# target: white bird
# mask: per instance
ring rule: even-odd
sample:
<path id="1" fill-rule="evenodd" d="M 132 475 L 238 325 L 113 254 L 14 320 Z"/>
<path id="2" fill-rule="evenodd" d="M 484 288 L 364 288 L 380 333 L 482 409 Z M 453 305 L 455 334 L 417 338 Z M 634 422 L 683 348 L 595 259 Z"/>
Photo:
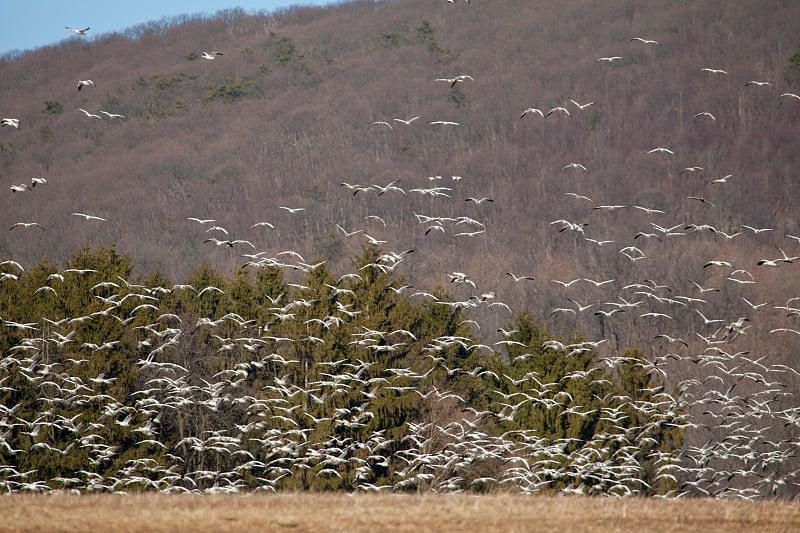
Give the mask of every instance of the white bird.
<path id="1" fill-rule="evenodd" d="M 678 174 L 682 174 L 686 172 L 696 172 L 705 170 L 701 167 L 697 166 L 690 166 L 692 167 L 687 167 L 683 169 Z"/>
<path id="2" fill-rule="evenodd" d="M 283 206 L 279 206 L 279 209 L 282 209 L 287 211 L 291 214 L 293 214 L 304 210 L 306 209 L 302 207 L 298 208 L 292 208 Z"/>
<path id="3" fill-rule="evenodd" d="M 558 280 L 550 280 L 561 285 L 566 288 L 570 286 L 578 281 L 580 281 L 584 278 L 577 278 L 570 281 L 566 282 Z"/>
<path id="4" fill-rule="evenodd" d="M 800 95 L 799 95 L 793 93 L 787 92 L 781 94 L 781 97 L 789 97 L 794 98 L 800 100 Z"/>
<path id="5" fill-rule="evenodd" d="M 557 107 L 552 108 L 546 113 L 545 117 L 547 117 L 557 111 L 564 113 L 566 116 L 571 117 L 571 113 L 566 108 L 561 106 L 557 106 Z"/>
<path id="6" fill-rule="evenodd" d="M 373 219 L 378 221 L 382 223 L 384 227 L 386 227 L 386 223 L 384 219 L 382 217 L 375 215 L 368 215 L 364 217 L 365 222 L 367 220 Z"/>
<path id="7" fill-rule="evenodd" d="M 513 281 L 518 282 L 522 280 L 534 280 L 535 278 L 531 276 L 517 275 L 512 272 L 507 272 L 505 273 L 510 276 L 515 280 Z"/>
<path id="8" fill-rule="evenodd" d="M 110 118 L 127 118 L 123 115 L 114 113 L 110 113 L 102 110 L 98 112 L 105 114 Z"/>
<path id="9" fill-rule="evenodd" d="M 615 281 L 614 279 L 600 281 L 596 281 L 588 278 L 581 278 L 582 280 L 590 283 L 594 285 L 595 287 L 599 287 L 603 285 L 611 283 Z"/>
<path id="10" fill-rule="evenodd" d="M 759 81 L 754 80 L 747 82 L 744 86 L 746 87 L 751 85 L 760 86 L 771 86 L 773 85 L 769 82 Z"/>
<path id="11" fill-rule="evenodd" d="M 393 128 L 391 124 L 385 121 L 375 121 L 370 124 L 370 128 L 377 125 L 383 125 L 387 127 L 391 130 L 393 130 Z"/>
<path id="12" fill-rule="evenodd" d="M 363 230 L 361 229 L 350 232 L 344 229 L 341 225 L 337 224 L 336 225 L 337 229 L 341 230 L 344 233 L 345 237 L 349 237 L 357 234 L 363 232 Z"/>
<path id="13" fill-rule="evenodd" d="M 460 123 L 451 121 L 447 121 L 439 120 L 440 121 L 435 121 L 429 122 L 429 125 L 443 125 L 458 126 L 462 125 Z"/>
<path id="14" fill-rule="evenodd" d="M 741 224 L 741 228 L 742 227 L 749 230 L 756 234 L 769 231 L 774 231 L 774 228 L 759 228 L 743 224 Z"/>
<path id="15" fill-rule="evenodd" d="M 583 165 L 579 163 L 574 162 L 570 162 L 572 163 L 567 164 L 561 168 L 561 170 L 570 169 L 570 168 L 574 169 L 578 169 L 588 173 L 588 169 Z"/>
<path id="16" fill-rule="evenodd" d="M 97 216 L 81 213 L 77 212 L 74 212 L 70 214 L 72 215 L 82 217 L 86 220 L 87 220 L 109 221 L 107 219 Z"/>
<path id="17" fill-rule="evenodd" d="M 91 113 L 81 108 L 79 108 L 79 111 L 83 112 L 87 117 L 102 119 L 102 117 L 98 115 L 94 114 Z"/>
<path id="18" fill-rule="evenodd" d="M 80 91 L 85 86 L 87 86 L 96 87 L 95 83 L 92 80 L 89 79 L 85 80 L 80 80 L 78 81 L 77 90 Z"/>
<path id="19" fill-rule="evenodd" d="M 578 194 L 573 192 L 566 192 L 565 194 L 569 196 L 575 197 L 577 199 L 586 200 L 590 202 L 593 202 L 593 200 L 587 196 Z"/>
<path id="20" fill-rule="evenodd" d="M 793 333 L 799 335 L 800 335 L 800 331 L 788 328 L 778 328 L 776 329 L 770 330 L 769 333 L 772 334 L 779 332 L 784 332 Z"/>
<path id="21" fill-rule="evenodd" d="M 220 226 L 212 226 L 205 232 L 207 233 L 213 231 L 220 231 L 226 235 L 230 234 L 229 233 L 226 229 Z"/>
<path id="22" fill-rule="evenodd" d="M 212 223 L 217 221 L 214 219 L 201 219 L 194 217 L 187 217 L 187 220 L 194 221 L 203 224 Z"/>
<path id="23" fill-rule="evenodd" d="M 82 29 L 72 28 L 65 26 L 66 29 L 79 35 L 85 35 L 86 33 L 90 28 L 91 27 L 87 27 Z"/>
<path id="24" fill-rule="evenodd" d="M 395 185 L 397 183 L 401 180 L 399 179 L 392 181 L 385 186 L 381 186 L 376 184 L 371 185 L 378 191 L 377 196 L 381 196 L 387 192 L 392 190 L 406 194 L 405 190 Z"/>
<path id="25" fill-rule="evenodd" d="M 380 240 L 366 233 L 363 233 L 364 237 L 372 244 L 376 246 L 387 243 L 389 241 L 384 240 Z"/>
<path id="26" fill-rule="evenodd" d="M 710 118 L 714 121 L 716 121 L 716 119 L 714 115 L 709 112 L 699 112 L 694 115 L 693 118 L 705 117 L 709 117 Z"/>
<path id="27" fill-rule="evenodd" d="M 596 62 L 612 62 L 617 61 L 622 59 L 622 57 L 620 56 L 612 56 L 608 57 L 601 57 L 597 59 L 596 58 Z"/>
<path id="28" fill-rule="evenodd" d="M 791 263 L 799 259 L 800 259 L 800 257 L 796 256 L 791 257 L 787 255 L 785 251 L 783 249 L 779 248 L 777 249 L 782 253 L 782 257 L 777 260 L 781 261 Z"/>
<path id="29" fill-rule="evenodd" d="M 10 231 L 18 227 L 22 227 L 26 228 L 31 227 L 37 227 L 42 230 L 44 231 L 44 229 L 39 223 L 35 222 L 17 222 L 10 227 L 9 230 Z"/>
<path id="30" fill-rule="evenodd" d="M 632 205 L 629 207 L 636 209 L 638 209 L 644 212 L 649 215 L 654 214 L 665 214 L 665 211 L 657 209 L 636 205 Z"/>
<path id="31" fill-rule="evenodd" d="M 208 292 L 213 291 L 223 294 L 224 294 L 224 291 L 216 287 L 212 286 L 208 286 L 203 289 L 198 293 L 198 297 L 201 297 L 204 293 Z"/>
<path id="32" fill-rule="evenodd" d="M 727 175 L 726 175 L 721 178 L 714 179 L 711 183 L 714 184 L 718 183 L 722 184 L 723 183 L 727 183 L 730 178 L 733 177 L 733 174 L 729 174 Z"/>
<path id="33" fill-rule="evenodd" d="M 653 149 L 648 151 L 647 153 L 651 154 L 652 153 L 665 153 L 671 155 L 675 155 L 675 153 L 671 150 L 665 147 L 657 147 Z"/>
<path id="34" fill-rule="evenodd" d="M 485 197 L 478 198 L 472 197 L 468 197 L 465 201 L 469 202 L 470 200 L 478 205 L 482 204 L 484 202 L 493 202 L 495 201 L 491 198 Z"/>
<path id="35" fill-rule="evenodd" d="M 250 230 L 251 229 L 258 227 L 266 226 L 270 228 L 274 228 L 274 225 L 268 222 L 264 221 L 260 221 L 250 226 Z"/>
<path id="36" fill-rule="evenodd" d="M 11 185 L 10 188 L 14 193 L 19 192 L 25 192 L 32 189 L 31 188 L 31 187 L 26 184 L 22 184 L 18 185 Z"/>
<path id="37" fill-rule="evenodd" d="M 32 177 L 31 180 L 31 188 L 35 187 L 38 184 L 44 185 L 47 184 L 47 179 L 42 177 Z"/>
<path id="38" fill-rule="evenodd" d="M 466 81 L 468 79 L 474 81 L 472 77 L 468 75 L 459 75 L 452 78 L 438 78 L 433 81 L 443 81 L 449 83 L 451 88 L 458 83 Z"/>
<path id="39" fill-rule="evenodd" d="M 722 266 L 731 268 L 735 268 L 734 267 L 730 262 L 717 260 L 713 260 L 708 262 L 702 268 L 706 268 L 710 266 Z"/>
<path id="40" fill-rule="evenodd" d="M 537 114 L 541 116 L 542 118 L 546 118 L 544 114 L 540 109 L 532 107 L 528 107 L 530 108 L 525 109 L 519 118 L 521 119 L 528 115 L 533 114 Z"/>
<path id="41" fill-rule="evenodd" d="M 202 58 L 209 60 L 215 60 L 217 55 L 221 56 L 224 54 L 223 53 L 215 51 L 209 52 L 204 52 L 206 51 L 202 52 Z"/>
<path id="42" fill-rule="evenodd" d="M 3 127 L 8 126 L 13 127 L 17 129 L 19 128 L 19 119 L 13 118 L 3 118 L 0 122 L 0 127 Z"/>
<path id="43" fill-rule="evenodd" d="M 711 324 L 724 322 L 724 320 L 722 319 L 708 319 L 700 310 L 696 309 L 695 310 L 700 316 L 703 320 L 705 325 L 709 325 Z"/>
<path id="44" fill-rule="evenodd" d="M 651 40 L 639 37 L 634 37 L 629 40 L 631 41 L 638 41 L 645 44 L 659 44 L 659 42 L 654 40 Z"/>
<path id="45" fill-rule="evenodd" d="M 576 106 L 581 110 L 583 110 L 595 104 L 597 102 L 593 101 L 585 104 L 581 104 L 574 100 L 575 99 L 570 99 L 571 104 L 572 103 Z"/>
<path id="46" fill-rule="evenodd" d="M 695 200 L 701 203 L 707 204 L 711 207 L 715 207 L 715 204 L 707 200 L 703 197 L 688 196 L 685 198 Z"/>
<path id="47" fill-rule="evenodd" d="M 576 301 L 569 298 L 566 299 L 573 303 L 578 307 L 577 312 L 582 312 L 594 306 L 596 304 L 593 304 L 583 305 Z"/>
<path id="48" fill-rule="evenodd" d="M 706 72 L 708 72 L 714 74 L 721 74 L 726 75 L 729 73 L 728 72 L 722 69 L 708 68 L 702 68 L 699 70 Z"/>
<path id="49" fill-rule="evenodd" d="M 393 118 L 394 121 L 400 122 L 406 125 L 409 125 L 416 120 L 420 118 L 420 116 L 416 116 L 406 120 L 398 118 Z"/>

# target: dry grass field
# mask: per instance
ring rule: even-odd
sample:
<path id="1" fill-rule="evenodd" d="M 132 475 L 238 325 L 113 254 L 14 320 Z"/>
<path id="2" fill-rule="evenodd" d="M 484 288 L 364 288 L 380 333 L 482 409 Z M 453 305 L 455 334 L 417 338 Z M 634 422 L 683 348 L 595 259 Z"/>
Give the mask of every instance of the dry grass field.
<path id="1" fill-rule="evenodd" d="M 720 500 L 681 500 L 527 497 L 507 495 L 473 496 L 401 495 L 287 494 L 283 495 L 138 495 L 134 496 L 114 495 L 16 495 L 0 498 L 0 532 L 101 531 L 117 533 L 138 532 L 199 531 L 383 532 L 524 532 L 537 531 L 598 532 L 752 532 L 800 532 L 800 508 L 796 503 L 724 501 Z"/>

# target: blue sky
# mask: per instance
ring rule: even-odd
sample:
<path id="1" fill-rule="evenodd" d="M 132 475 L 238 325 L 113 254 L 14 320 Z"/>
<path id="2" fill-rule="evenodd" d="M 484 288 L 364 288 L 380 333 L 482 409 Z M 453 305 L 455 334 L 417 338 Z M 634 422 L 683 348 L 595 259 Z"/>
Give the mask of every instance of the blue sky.
<path id="1" fill-rule="evenodd" d="M 270 12 L 276 9 L 300 5 L 304 6 L 337 3 L 333 0 L 142 0 L 80 0 L 73 2 L 66 0 L 0 0 L 0 18 L 3 22 L 3 30 L 0 34 L 0 56 L 12 50 L 29 50 L 55 43 L 75 36 L 64 27 L 81 28 L 90 27 L 89 36 L 115 32 L 143 23 L 177 15 L 201 13 L 211 15 L 222 9 L 240 7 L 249 12 L 261 10 Z"/>

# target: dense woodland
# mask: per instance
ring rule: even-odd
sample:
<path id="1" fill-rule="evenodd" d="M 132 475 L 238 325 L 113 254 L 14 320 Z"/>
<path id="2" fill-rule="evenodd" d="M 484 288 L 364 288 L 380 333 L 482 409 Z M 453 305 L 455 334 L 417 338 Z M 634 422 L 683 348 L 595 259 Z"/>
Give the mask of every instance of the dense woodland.
<path id="1" fill-rule="evenodd" d="M 800 229 L 793 202 L 799 195 L 800 9 L 791 2 L 530 2 L 360 1 L 255 15 L 236 10 L 145 24 L 121 34 L 69 38 L 59 44 L 0 60 L 0 115 L 19 119 L 19 127 L 0 128 L 0 212 L 9 229 L 0 236 L 1 389 L 0 478 L 9 490 L 95 487 L 102 490 L 258 488 L 571 491 L 590 493 L 792 497 L 798 489 L 800 281 L 796 275 Z"/>

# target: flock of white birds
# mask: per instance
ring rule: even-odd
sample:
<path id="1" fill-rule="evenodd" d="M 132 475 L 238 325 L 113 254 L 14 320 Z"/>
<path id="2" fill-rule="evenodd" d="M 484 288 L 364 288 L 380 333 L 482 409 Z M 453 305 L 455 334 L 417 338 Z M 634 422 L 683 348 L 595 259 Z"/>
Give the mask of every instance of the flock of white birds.
<path id="1" fill-rule="evenodd" d="M 800 371 L 772 360 L 772 354 L 736 348 L 752 329 L 766 324 L 770 335 L 787 337 L 791 346 L 800 347 L 800 331 L 791 324 L 800 314 L 800 297 L 788 296 L 785 303 L 759 302 L 754 291 L 742 293 L 747 315 L 706 317 L 704 305 L 717 293 L 756 285 L 753 268 L 787 267 L 800 259 L 781 248 L 776 255 L 745 266 L 712 258 L 702 267 L 716 286 L 689 281 L 686 287 L 669 287 L 652 279 L 596 280 L 589 274 L 570 280 L 540 280 L 535 272 L 507 273 L 517 283 L 556 283 L 569 303 L 551 310 L 550 318 L 594 313 L 601 322 L 618 319 L 620 313 L 634 314 L 652 330 L 656 345 L 647 370 L 670 384 L 645 401 L 625 397 L 600 415 L 613 428 L 576 448 L 570 439 L 548 440 L 533 428 L 492 436 L 481 429 L 487 420 L 511 420 L 525 405 L 544 405 L 564 416 L 587 417 L 590 413 L 533 376 L 491 376 L 524 389 L 511 397 L 499 397 L 491 410 L 462 410 L 462 417 L 444 425 L 409 423 L 399 443 L 382 432 L 365 434 L 360 430 L 374 417 L 373 400 L 379 395 L 413 394 L 459 405 L 464 399 L 426 384 L 426 377 L 443 365 L 437 354 L 453 346 L 499 352 L 511 343 L 505 330 L 496 344 L 473 344 L 465 337 L 434 338 L 422 350 L 428 354 L 426 368 L 384 368 L 380 375 L 371 374 L 373 363 L 346 357 L 324 363 L 324 378 L 310 383 L 290 383 L 279 369 L 301 364 L 287 356 L 289 344 L 325 342 L 319 337 L 281 338 L 270 335 L 269 325 L 245 320 L 233 313 L 218 319 L 204 317 L 188 325 L 179 316 L 164 314 L 143 329 L 136 366 L 148 378 L 143 389 L 121 399 L 104 394 L 116 378 L 105 371 L 87 382 L 69 373 L 83 363 L 79 358 L 53 363 L 47 353 L 69 346 L 77 328 L 98 318 L 92 315 L 25 323 L 2 316 L 2 327 L 24 332 L 26 337 L 0 358 L 0 391 L 7 390 L 11 367 L 35 384 L 48 408 L 33 418 L 18 417 L 22 404 L 0 405 L 0 457 L 15 457 L 36 451 L 64 455 L 76 448 L 86 449 L 88 463 L 72 476 L 42 479 L 11 464 L 0 464 L 0 488 L 4 491 L 125 491 L 134 488 L 176 492 L 253 490 L 279 491 L 283 479 L 303 471 L 315 477 L 348 478 L 347 485 L 363 491 L 424 489 L 433 491 L 510 490 L 526 493 L 559 492 L 624 496 L 651 493 L 643 472 L 646 464 L 657 483 L 673 486 L 666 495 L 752 498 L 796 495 L 800 486 Z M 318 298 L 336 298 L 336 312 L 308 326 L 318 332 L 347 327 L 347 320 L 365 311 L 348 304 L 350 283 L 356 283 L 365 268 L 393 274 L 415 258 L 411 250 L 385 253 L 377 260 L 343 276 L 322 295 L 300 284 L 274 302 L 276 320 L 294 320 L 296 311 Z M 634 236 L 635 245 L 614 247 L 616 241 L 587 233 L 586 224 L 560 218 L 551 223 L 554 232 L 572 234 L 579 242 L 597 245 L 597 253 L 621 254 L 635 264 L 658 260 L 658 248 L 640 243 L 684 238 L 695 231 L 730 240 L 746 233 L 756 236 L 776 230 L 743 225 L 740 232 L 728 233 L 707 224 L 652 225 Z M 157 311 L 163 295 L 191 291 L 198 299 L 223 290 L 212 286 L 144 287 L 119 279 L 98 280 L 90 291 L 109 306 L 97 314 L 130 321 L 145 309 Z M 178 349 L 187 330 L 206 327 L 222 352 L 252 353 L 252 359 L 218 373 L 214 382 L 197 383 L 187 368 L 170 361 L 170 350 Z M 205 243 L 232 250 L 244 249 L 248 267 L 310 272 L 323 263 L 310 264 L 298 251 L 262 252 L 249 240 L 228 238 L 228 231 L 211 218 L 190 218 L 206 231 Z M 413 287 L 390 287 L 396 292 L 467 311 L 512 318 L 514 311 L 491 290 L 480 289 L 468 273 L 455 271 L 444 280 L 469 296 L 457 301 L 444 301 Z M 233 427 L 188 436 L 166 451 L 158 438 L 162 417 L 208 415 L 243 405 L 249 417 Z M 446 187 L 441 176 L 430 176 L 431 186 L 410 188 L 395 180 L 385 185 L 340 183 L 344 194 L 385 196 L 418 194 L 431 199 L 452 199 L 462 176 L 451 176 Z M 121 449 L 104 442 L 98 431 L 103 424 L 125 427 L 135 424 L 139 447 L 166 452 L 159 461 L 141 456 L 114 468 Z M 487 227 L 475 214 L 451 217 L 413 213 L 426 234 L 446 233 L 467 238 L 485 234 Z M 355 345 L 371 354 L 403 351 L 419 332 L 400 330 L 353 332 Z M 608 369 L 625 362 L 606 337 L 571 345 L 550 340 L 543 349 L 567 352 L 595 350 Z M 573 107 L 527 107 L 508 120 L 568 120 L 600 103 L 570 101 Z M 684 447 L 667 455 L 650 446 L 666 423 L 682 426 L 687 435 Z M 459 127 L 460 121 L 381 117 L 364 128 L 435 127 Z M 387 222 L 371 214 L 362 230 L 336 226 L 346 239 L 359 238 L 381 247 L 393 244 L 366 232 Z M 257 398 L 241 393 L 241 383 L 250 371 L 266 368 L 274 371 Z M 359 404 L 322 417 L 313 407 L 344 393 L 362 395 Z M 579 191 L 566 194 L 600 212 L 636 209 L 649 216 L 665 212 L 639 205 L 599 205 Z M 94 422 L 57 415 L 57 408 L 92 405 L 102 415 Z M 451 87 L 480 85 L 480 72 L 430 78 Z M 60 284 L 94 272 L 73 270 L 60 273 L 40 291 L 57 298 Z M 798 94 L 777 91 L 771 82 L 752 80 L 741 84 L 749 91 L 775 91 L 775 99 L 800 100 Z M 341 437 L 319 442 L 309 438 L 320 423 L 336 426 Z M 586 285 L 604 293 L 592 302 L 579 302 L 571 289 Z M 669 328 L 678 315 L 694 318 L 697 326 L 689 335 Z M 4 261 L 1 282 L 19 277 L 25 267 L 10 259 Z M 27 449 L 14 449 L 9 443 L 11 434 L 26 433 L 36 442 Z M 598 68 L 618 68 L 626 62 L 624 56 L 597 57 Z M 685 199 L 710 210 L 719 207 L 712 197 L 689 195 Z M 726 70 L 697 65 L 697 76 L 732 76 Z M 449 373 L 482 377 L 486 369 L 445 367 Z M 666 42 L 632 36 L 630 46 L 670 46 Z M 475 464 L 491 463 L 498 475 L 474 477 Z M 14 222 L 10 231 L 44 230 L 36 221 Z M 645 151 L 653 157 L 676 157 L 671 147 L 657 146 Z M 47 181 L 38 177 L 32 183 L 11 185 L 12 192 L 26 192 Z M 115 348 L 116 340 L 77 349 L 95 353 Z M 590 174 L 585 164 L 570 161 L 560 171 Z M 465 199 L 477 209 L 500 198 L 472 196 Z M 623 429 L 614 424 L 634 411 L 639 422 Z M 712 180 L 714 186 L 735 186 L 735 173 Z M 691 120 L 718 120 L 711 111 L 690 113 Z M 379 472 L 393 471 L 393 483 L 374 484 Z M 73 211 L 88 223 L 108 222 L 106 218 Z M 304 216 L 304 207 L 281 207 L 290 216 Z M 203 59 L 224 61 L 221 51 L 203 52 Z M 2 118 L 2 126 L 25 127 L 17 118 Z M 800 238 L 786 234 L 786 249 L 791 250 Z M 93 80 L 80 80 L 76 90 L 95 87 Z M 250 227 L 273 229 L 273 222 L 259 221 Z M 681 173 L 703 173 L 702 167 L 692 165 Z M 122 114 L 101 111 L 108 118 L 126 118 Z M 81 108 L 87 119 L 103 119 Z M 69 30 L 84 36 L 89 28 Z M 592 379 L 589 373 L 570 379 Z M 482 325 L 472 320 L 478 336 Z M 59 443 L 44 437 L 58 434 Z"/>

